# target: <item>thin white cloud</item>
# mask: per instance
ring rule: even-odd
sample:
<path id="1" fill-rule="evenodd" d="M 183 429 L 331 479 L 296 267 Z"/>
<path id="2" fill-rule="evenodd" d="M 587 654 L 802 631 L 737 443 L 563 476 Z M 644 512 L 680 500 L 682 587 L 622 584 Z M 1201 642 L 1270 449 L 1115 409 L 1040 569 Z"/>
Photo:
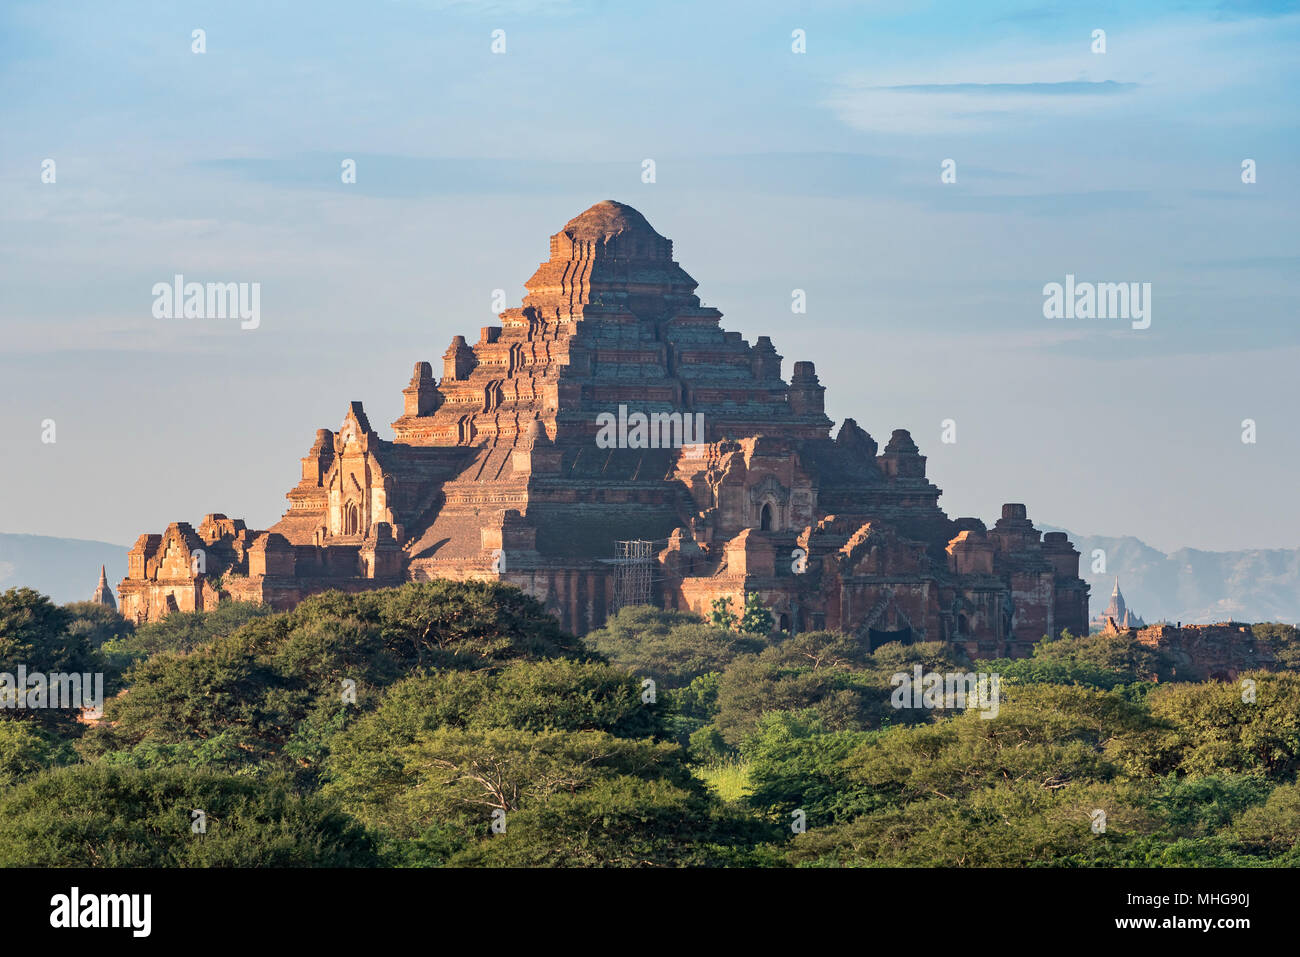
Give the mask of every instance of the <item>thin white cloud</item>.
<path id="1" fill-rule="evenodd" d="M 1024 41 L 983 48 L 978 54 L 961 58 L 946 56 L 932 64 L 847 71 L 838 77 L 823 103 L 849 126 L 864 131 L 923 134 L 975 132 L 1062 116 L 1113 115 L 1118 108 L 1171 109 L 1181 102 L 1200 102 L 1205 95 L 1249 86 L 1294 59 L 1290 46 L 1300 21 L 1300 16 L 1250 20 L 1159 24 L 1131 32 L 1109 31 L 1106 54 L 1091 53 L 1089 35 L 1034 49 L 1036 55 L 1028 56 Z M 1248 110 L 1254 104 L 1248 99 L 1237 107 Z"/>

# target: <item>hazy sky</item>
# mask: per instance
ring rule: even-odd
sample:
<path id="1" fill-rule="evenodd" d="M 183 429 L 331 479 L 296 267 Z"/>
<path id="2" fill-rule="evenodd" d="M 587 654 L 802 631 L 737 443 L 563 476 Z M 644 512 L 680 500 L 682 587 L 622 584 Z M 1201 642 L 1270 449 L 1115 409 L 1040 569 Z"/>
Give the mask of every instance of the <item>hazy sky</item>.
<path id="1" fill-rule="evenodd" d="M 833 419 L 853 417 L 883 444 L 893 428 L 911 429 L 950 514 L 996 519 L 1003 501 L 1024 501 L 1034 520 L 1091 534 L 1133 534 L 1158 547 L 1295 547 L 1300 541 L 1297 368 L 1300 363 L 1297 88 L 1300 17 L 1295 3 L 832 3 L 396 2 L 4 2 L 0 13 L 0 396 L 10 424 L 0 491 L 0 530 L 132 542 L 139 533 L 219 510 L 261 529 L 278 519 L 317 427 L 336 428 L 354 398 L 388 437 L 415 360 L 437 361 L 455 333 L 476 340 L 499 287 L 516 306 L 551 234 L 588 205 L 609 197 L 634 205 L 670 240 L 703 299 L 750 341 L 767 333 L 786 361 L 815 360 Z M 180 273 L 192 280 L 261 283 L 261 326 L 243 331 L 236 320 L 154 319 L 152 286 Z M 1151 328 L 1115 319 L 1044 319 L 1043 287 L 1072 273 L 1081 282 L 1151 282 Z M 806 290 L 807 314 L 790 312 L 794 288 Z M 342 160 L 356 160 L 357 183 L 341 183 Z M 956 420 L 956 443 L 940 442 L 942 420 Z M 1242 420 L 1256 420 L 1257 442 L 1242 443 Z M 192 53 L 192 30 L 206 30 L 206 53 Z M 943 160 L 956 161 L 956 183 L 940 182 Z M 656 183 L 642 183 L 642 160 L 656 161 Z M 1242 183 L 1243 160 L 1256 161 L 1257 183 Z M 793 30 L 806 31 L 806 54 L 792 53 Z M 491 52 L 493 30 L 505 31 L 505 54 Z M 56 182 L 42 183 L 43 160 L 55 160 Z M 1105 30 L 1106 53 L 1092 53 L 1095 29 Z"/>

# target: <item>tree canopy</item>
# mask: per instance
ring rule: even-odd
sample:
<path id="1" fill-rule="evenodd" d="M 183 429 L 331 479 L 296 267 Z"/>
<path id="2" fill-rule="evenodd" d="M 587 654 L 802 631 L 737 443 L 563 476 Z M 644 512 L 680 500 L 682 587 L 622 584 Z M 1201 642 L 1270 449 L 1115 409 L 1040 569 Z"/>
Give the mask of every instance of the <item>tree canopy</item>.
<path id="1" fill-rule="evenodd" d="M 718 621 L 648 608 L 625 608 L 582 642 L 562 631 L 537 599 L 499 583 L 438 581 L 367 592 L 317 594 L 286 613 L 231 603 L 135 628 L 99 605 L 58 606 L 27 588 L 0 593 L 0 670 L 105 671 L 112 680 L 103 720 L 78 721 L 74 712 L 0 710 L 0 865 L 82 866 L 1294 866 L 1300 862 L 1300 658 L 1292 626 L 1256 625 L 1256 640 L 1269 642 L 1277 665 L 1228 682 L 1178 682 L 1164 656 L 1122 635 L 1046 638 L 1028 658 L 973 662 L 943 642 L 870 646 L 862 637 L 829 631 L 773 635 L 752 607 Z M 895 695 L 900 681 L 918 671 L 931 676 L 998 676 L 992 702 L 922 703 Z"/>

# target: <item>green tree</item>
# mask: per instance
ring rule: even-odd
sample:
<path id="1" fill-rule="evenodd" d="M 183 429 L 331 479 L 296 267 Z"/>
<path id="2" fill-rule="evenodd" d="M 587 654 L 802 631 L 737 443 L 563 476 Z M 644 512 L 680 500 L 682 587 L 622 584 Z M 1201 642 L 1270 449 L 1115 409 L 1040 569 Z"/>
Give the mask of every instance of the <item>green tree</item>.
<path id="1" fill-rule="evenodd" d="M 91 646 L 84 632 L 71 632 L 72 615 L 66 610 L 52 603 L 49 598 L 29 588 L 12 588 L 0 594 L 0 672 L 17 677 L 20 666 L 29 674 L 101 674 L 104 669 L 102 658 Z M 47 707 L 34 709 L 7 707 L 0 714 L 0 720 L 23 720 L 36 722 L 67 734 L 75 734 L 78 708 Z M 27 689 L 16 689 L 9 694 L 25 694 Z"/>
<path id="2" fill-rule="evenodd" d="M 579 791 L 607 778 L 628 775 L 665 780 L 680 787 L 691 783 L 675 745 L 623 738 L 597 731 L 525 731 L 509 728 L 440 728 L 416 731 L 408 744 L 383 739 L 384 730 L 369 722 L 350 731 L 331 749 L 324 794 L 337 797 L 348 811 L 376 831 L 384 843 L 386 857 L 410 863 L 442 863 L 442 857 L 418 862 L 398 850 L 402 841 L 423 841 L 435 854 L 444 854 L 490 833 L 494 811 L 512 817 L 516 811 L 545 804 L 558 796 Z"/>
<path id="3" fill-rule="evenodd" d="M 48 771 L 0 794 L 0 867 L 189 867 L 371 866 L 377 863 L 371 841 L 362 828 L 321 797 L 298 794 L 283 781 L 254 781 L 204 772 L 113 767 L 101 764 L 69 767 Z M 206 833 L 195 833 L 195 809 L 203 812 Z"/>
<path id="4" fill-rule="evenodd" d="M 161 652 L 135 666 L 129 674 L 130 690 L 110 700 L 105 707 L 106 722 L 87 732 L 79 747 L 90 756 L 131 749 L 146 742 L 154 747 L 153 761 L 168 753 L 157 746 L 180 746 L 179 754 L 190 754 L 194 745 L 216 743 L 218 752 L 209 756 L 227 770 L 275 757 L 307 710 L 308 692 L 242 647 L 218 641 L 190 653 Z"/>
<path id="5" fill-rule="evenodd" d="M 381 690 L 421 667 L 499 671 L 514 662 L 556 657 L 575 661 L 589 657 L 574 638 L 563 633 L 538 602 L 515 588 L 494 583 L 437 581 L 355 594 L 329 592 L 306 599 L 290 612 L 255 617 L 233 631 L 199 643 L 189 651 L 159 650 L 129 670 L 130 693 L 113 698 L 106 709 L 107 723 L 87 734 L 81 746 L 88 756 L 140 751 L 128 762 L 154 766 L 172 759 L 185 767 L 207 758 L 232 773 L 270 764 L 310 774 L 318 770 L 332 736 L 378 702 Z M 345 699 L 345 689 L 355 696 L 355 703 Z"/>
<path id="6" fill-rule="evenodd" d="M 1117 866 L 1143 864 L 1149 839 L 1160 827 L 1160 819 L 1143 802 L 1141 792 L 1129 785 L 1092 783 L 1058 791 L 1042 788 L 1037 781 L 1007 781 L 974 792 L 960 801 L 937 795 L 900 806 L 890 806 L 841 824 L 810 827 L 787 844 L 787 861 L 798 866 L 994 867 L 1057 866 Z M 1092 830 L 1094 810 L 1105 810 L 1105 831 Z"/>
<path id="7" fill-rule="evenodd" d="M 888 707 L 889 688 L 873 687 L 848 670 L 828 667 L 817 668 L 785 666 L 766 653 L 739 657 L 718 679 L 717 712 L 713 725 L 730 747 L 736 747 L 756 728 L 762 715 L 769 711 L 798 711 L 811 708 L 830 730 L 863 729 L 879 724 L 883 709 Z"/>
<path id="8" fill-rule="evenodd" d="M 1238 853 L 1268 860 L 1275 865 L 1291 867 L 1300 866 L 1300 785 L 1287 783 L 1274 789 L 1263 804 L 1249 808 L 1222 834 L 1229 846 Z"/>
<path id="9" fill-rule="evenodd" d="M 63 608 L 69 615 L 68 631 L 71 635 L 84 637 L 91 648 L 100 649 L 106 642 L 124 640 L 133 633 L 135 627 L 116 610 L 96 602 L 84 601 L 65 604 Z"/>
<path id="10" fill-rule="evenodd" d="M 13 674 L 21 664 L 30 672 L 74 672 L 90 670 L 98 661 L 84 634 L 69 632 L 72 616 L 67 610 L 52 603 L 49 598 L 29 588 L 12 588 L 0 594 L 0 670 Z"/>
<path id="11" fill-rule="evenodd" d="M 756 592 L 751 592 L 746 595 L 742 618 L 739 624 L 739 630 L 744 633 L 759 636 L 768 636 L 774 628 L 774 621 L 770 612 Z"/>
<path id="12" fill-rule="evenodd" d="M 1034 658 L 1047 662 L 1070 665 L 1076 668 L 1096 669 L 1096 674 L 1113 676 L 1127 683 L 1153 680 L 1166 681 L 1172 677 L 1172 661 L 1166 653 L 1154 649 L 1125 634 L 1111 635 L 1100 633 L 1075 637 L 1066 630 L 1056 639 L 1045 638 L 1034 646 Z"/>
<path id="13" fill-rule="evenodd" d="M 1073 685 L 1084 685 L 1109 691 L 1132 681 L 1132 675 L 1124 671 L 1108 669 L 1092 663 L 1054 659 L 1049 657 L 1037 656 L 1032 658 L 979 660 L 975 668 L 984 673 L 1000 675 L 1002 680 L 1010 682 Z"/>
<path id="14" fill-rule="evenodd" d="M 159 621 L 145 624 L 110 637 L 105 650 L 122 669 L 135 662 L 162 651 L 189 652 L 215 639 L 232 634 L 250 621 L 272 615 L 269 606 L 231 600 L 221 602 L 212 610 L 191 612 L 174 611 Z"/>
<path id="15" fill-rule="evenodd" d="M 736 628 L 738 621 L 737 617 L 731 609 L 732 601 L 731 597 L 719 597 L 712 602 L 710 621 L 715 627 L 730 631 Z"/>
<path id="16" fill-rule="evenodd" d="M 664 708 L 657 703 L 643 702 L 641 682 L 622 669 L 600 662 L 580 662 L 567 659 L 513 662 L 491 679 L 491 687 L 480 705 L 471 712 L 469 723 L 474 726 L 512 728 L 531 730 L 603 731 L 622 737 L 660 736 L 665 732 Z"/>
<path id="17" fill-rule="evenodd" d="M 1289 670 L 1300 670 L 1300 629 L 1293 625 L 1282 623 L 1260 623 L 1252 626 L 1252 632 L 1257 639 L 1267 644 L 1274 655 L 1279 667 Z"/>
<path id="18" fill-rule="evenodd" d="M 867 746 L 876 732 L 849 731 L 826 733 L 820 717 L 812 709 L 802 712 L 769 712 L 763 715 L 754 731 L 740 748 L 748 763 L 750 791 L 745 801 L 764 815 L 789 823 L 791 813 L 801 809 L 809 819 L 820 825 L 852 819 L 866 809 L 858 805 L 858 789 L 850 775 L 847 760 L 856 750 Z"/>
<path id="19" fill-rule="evenodd" d="M 0 720 L 0 788 L 7 787 L 31 777 L 43 769 L 75 761 L 75 753 L 67 741 L 31 722 Z"/>
<path id="20" fill-rule="evenodd" d="M 1117 738 L 1110 746 L 1110 753 L 1134 776 L 1177 774 L 1199 776 L 1228 773 L 1257 774 L 1277 783 L 1294 781 L 1300 766 L 1300 674 L 1288 672 L 1257 672 L 1241 676 L 1254 682 L 1254 696 L 1247 695 L 1243 686 L 1216 682 L 1161 685 L 1146 698 L 1154 722 L 1151 728 Z"/>
<path id="21" fill-rule="evenodd" d="M 622 608 L 599 629 L 588 634 L 584 640 L 587 647 L 639 675 L 652 678 L 664 688 L 678 688 L 709 672 L 720 671 L 738 655 L 760 651 L 764 643 L 751 636 L 739 634 L 730 628 L 703 622 L 696 615 L 641 606 Z"/>
<path id="22" fill-rule="evenodd" d="M 870 668 L 875 664 L 875 660 L 862 640 L 842 632 L 826 631 L 811 631 L 784 638 L 759 650 L 765 660 L 791 667 L 806 667 L 815 671 L 826 668 L 860 671 Z"/>
<path id="23" fill-rule="evenodd" d="M 663 779 L 647 780 L 638 776 L 620 775 L 596 781 L 581 791 L 558 793 L 551 799 L 506 816 L 506 832 L 471 844 L 449 860 L 452 866 L 537 867 L 741 866 L 756 862 L 755 845 L 771 837 L 771 830 L 726 808 L 694 789 Z"/>

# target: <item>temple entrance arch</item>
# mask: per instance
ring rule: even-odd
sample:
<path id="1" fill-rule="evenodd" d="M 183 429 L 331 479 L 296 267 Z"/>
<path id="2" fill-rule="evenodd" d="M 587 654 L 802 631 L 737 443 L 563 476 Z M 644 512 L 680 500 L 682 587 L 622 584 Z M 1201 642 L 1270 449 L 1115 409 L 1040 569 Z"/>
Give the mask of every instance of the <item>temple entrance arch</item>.
<path id="1" fill-rule="evenodd" d="M 914 633 L 910 627 L 892 630 L 883 630 L 872 627 L 868 629 L 869 643 L 869 651 L 873 652 L 883 645 L 893 642 L 898 642 L 906 645 L 914 643 Z"/>
<path id="2" fill-rule="evenodd" d="M 919 629 L 914 627 L 913 622 L 896 600 L 893 587 L 886 587 L 877 603 L 865 617 L 863 624 L 857 632 L 860 638 L 865 638 L 869 651 L 873 652 L 882 645 L 894 642 L 909 644 L 925 640 L 925 630 L 923 626 Z"/>
<path id="3" fill-rule="evenodd" d="M 773 511 L 770 503 L 763 503 L 760 513 L 760 530 L 765 531 L 771 531 L 773 526 Z"/>

